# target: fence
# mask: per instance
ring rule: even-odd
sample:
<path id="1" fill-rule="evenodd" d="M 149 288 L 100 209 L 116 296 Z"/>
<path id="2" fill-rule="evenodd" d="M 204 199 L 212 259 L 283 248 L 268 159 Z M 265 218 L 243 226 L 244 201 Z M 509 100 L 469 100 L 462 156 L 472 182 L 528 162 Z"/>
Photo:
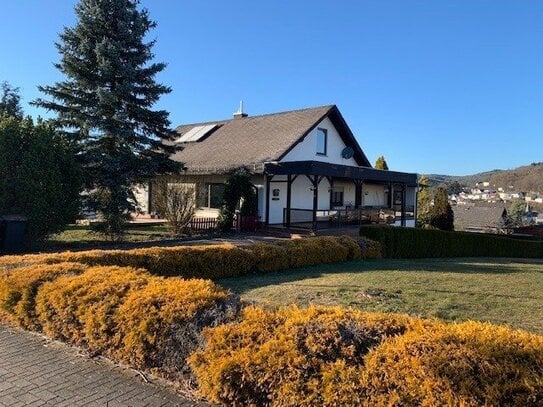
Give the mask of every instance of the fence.
<path id="1" fill-rule="evenodd" d="M 217 218 L 209 217 L 194 217 L 189 224 L 188 228 L 194 232 L 199 232 L 212 231 L 218 229 L 218 222 Z M 256 216 L 246 216 L 238 214 L 234 217 L 232 228 L 238 231 L 255 231 L 258 226 L 258 222 Z"/>
<path id="2" fill-rule="evenodd" d="M 204 231 L 209 231 L 217 229 L 217 218 L 208 217 L 204 218 L 205 217 L 195 217 L 190 221 L 189 226 L 190 230 L 199 232 Z"/>

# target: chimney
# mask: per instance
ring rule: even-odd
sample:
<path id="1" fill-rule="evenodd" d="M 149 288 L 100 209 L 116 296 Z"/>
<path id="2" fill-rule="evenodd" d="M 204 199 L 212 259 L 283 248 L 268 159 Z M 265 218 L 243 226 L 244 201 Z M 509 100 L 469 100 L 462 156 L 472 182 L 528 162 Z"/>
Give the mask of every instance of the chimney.
<path id="1" fill-rule="evenodd" d="M 249 115 L 246 113 L 244 113 L 243 108 L 243 101 L 240 101 L 240 103 L 238 111 L 233 114 L 234 119 L 238 119 L 247 117 Z"/>

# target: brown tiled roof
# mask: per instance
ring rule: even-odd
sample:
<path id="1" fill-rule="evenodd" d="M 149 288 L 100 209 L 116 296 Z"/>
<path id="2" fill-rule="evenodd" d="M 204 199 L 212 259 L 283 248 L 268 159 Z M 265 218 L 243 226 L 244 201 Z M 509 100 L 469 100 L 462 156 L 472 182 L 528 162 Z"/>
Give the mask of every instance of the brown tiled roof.
<path id="1" fill-rule="evenodd" d="M 501 206 L 453 206 L 455 230 L 464 230 L 472 228 L 487 229 L 499 228 L 503 227 L 503 218 L 507 211 Z"/>
<path id="2" fill-rule="evenodd" d="M 338 117 L 334 119 L 344 124 L 346 136 L 354 139 L 335 105 L 324 106 L 271 114 L 204 123 L 199 123 L 183 125 L 175 129 L 181 136 L 196 126 L 216 123 L 220 126 L 202 141 L 182 144 L 183 149 L 175 154 L 172 158 L 184 164 L 190 172 L 218 172 L 242 166 L 261 167 L 263 163 L 280 160 L 292 147 L 310 131 L 325 117 L 331 114 Z M 358 146 L 358 157 L 366 158 Z"/>

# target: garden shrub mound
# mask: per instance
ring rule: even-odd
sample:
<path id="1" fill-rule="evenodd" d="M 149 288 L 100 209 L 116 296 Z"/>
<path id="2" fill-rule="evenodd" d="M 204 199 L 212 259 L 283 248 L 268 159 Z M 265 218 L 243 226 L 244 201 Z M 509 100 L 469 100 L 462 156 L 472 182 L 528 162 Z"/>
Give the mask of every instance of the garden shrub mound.
<path id="1" fill-rule="evenodd" d="M 312 238 L 281 241 L 277 243 L 261 243 L 240 248 L 229 244 L 221 245 L 162 247 L 128 250 L 100 250 L 19 256 L 8 256 L 0 259 L 0 269 L 9 270 L 20 264 L 28 265 L 42 263 L 51 264 L 63 262 L 74 262 L 87 264 L 91 266 L 113 266 L 143 268 L 155 275 L 164 276 L 176 276 L 186 278 L 203 278 L 214 279 L 237 276 L 254 272 L 266 272 L 325 263 L 345 261 L 362 258 L 363 254 L 359 245 L 356 241 L 347 236 L 333 237 L 326 236 Z"/>
<path id="2" fill-rule="evenodd" d="M 40 287 L 45 283 L 65 275 L 77 275 L 82 273 L 89 267 L 85 265 L 77 263 L 60 263 L 51 265 L 45 264 L 38 264 L 16 268 L 12 268 L 0 274 L 0 309 L 3 313 L 5 319 L 24 328 L 33 330 L 40 329 L 34 312 L 35 306 L 35 298 Z"/>
<path id="3" fill-rule="evenodd" d="M 235 320 L 240 315 L 241 303 L 239 297 L 233 295 L 208 280 L 194 280 L 167 279 L 153 277 L 143 289 L 131 292 L 115 314 L 115 324 L 118 330 L 116 336 L 118 340 L 114 357 L 138 368 L 159 369 L 162 375 L 172 378 L 188 372 L 185 359 L 202 343 L 201 331 L 206 327 L 214 326 Z"/>
<path id="4" fill-rule="evenodd" d="M 101 353 L 115 347 L 115 335 L 118 331 L 118 327 L 114 318 L 117 310 L 127 294 L 132 291 L 138 291 L 147 284 L 151 276 L 143 270 L 112 266 L 101 266 L 92 268 L 78 276 L 63 276 L 43 285 L 36 296 L 36 314 L 44 333 L 48 336 L 88 348 L 95 352 Z"/>
<path id="5" fill-rule="evenodd" d="M 239 406 L 288 405 L 298 405 L 309 406 L 326 404 L 337 391 L 336 385 L 343 385 L 332 372 L 340 373 L 361 366 L 368 351 L 380 343 L 387 337 L 401 334 L 421 323 L 406 316 L 364 313 L 337 307 L 333 308 L 315 307 L 302 309 L 292 306 L 274 312 L 252 307 L 245 308 L 240 323 L 221 326 L 205 331 L 206 343 L 204 349 L 196 352 L 189 359 L 203 395 L 213 402 Z"/>
<path id="6" fill-rule="evenodd" d="M 159 374 L 177 379 L 187 372 L 185 359 L 201 342 L 200 332 L 204 327 L 213 326 L 230 321 L 239 314 L 240 299 L 207 280 L 186 280 L 153 276 L 141 269 L 111 266 L 90 267 L 85 273 L 75 276 L 62 276 L 41 286 L 36 297 L 35 314 L 44 333 L 51 337 L 81 346 L 95 353 L 101 353 L 141 369 L 155 370 Z"/>
<path id="7" fill-rule="evenodd" d="M 444 257 L 502 257 L 525 258 L 543 258 L 543 242 L 515 239 L 502 236 L 496 236 L 465 232 L 454 232 L 426 229 L 385 226 L 362 226 L 359 234 L 382 244 L 384 258 L 421 258 Z"/>
<path id="8" fill-rule="evenodd" d="M 245 309 L 241 322 L 206 330 L 206 346 L 191 356 L 190 363 L 196 375 L 202 394 L 212 401 L 229 405 L 271 406 L 356 405 L 369 406 L 462 405 L 467 406 L 490 405 L 539 406 L 543 404 L 543 337 L 492 325 L 472 322 L 455 325 L 431 321 L 424 321 L 400 315 L 370 314 L 338 308 L 311 308 L 304 310 L 291 307 L 271 312 L 256 308 Z"/>
<path id="9" fill-rule="evenodd" d="M 490 324 L 468 322 L 459 324 L 436 324 L 430 330 L 414 331 L 384 343 L 368 354 L 363 379 L 360 383 L 369 405 L 410 405 L 517 406 L 543 406 L 543 337 Z"/>

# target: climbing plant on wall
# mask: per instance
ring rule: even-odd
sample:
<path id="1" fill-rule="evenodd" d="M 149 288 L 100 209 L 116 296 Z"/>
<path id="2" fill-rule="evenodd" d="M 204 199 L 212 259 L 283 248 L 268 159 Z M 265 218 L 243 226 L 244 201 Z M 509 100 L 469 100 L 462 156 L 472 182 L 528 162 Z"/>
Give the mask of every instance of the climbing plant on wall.
<path id="1" fill-rule="evenodd" d="M 257 199 L 255 187 L 251 181 L 251 174 L 244 168 L 239 168 L 230 173 L 225 185 L 225 190 L 218 220 L 219 229 L 222 231 L 228 231 L 232 228 L 236 211 L 239 207 L 240 214 L 246 216 L 252 216 L 257 214 Z"/>

